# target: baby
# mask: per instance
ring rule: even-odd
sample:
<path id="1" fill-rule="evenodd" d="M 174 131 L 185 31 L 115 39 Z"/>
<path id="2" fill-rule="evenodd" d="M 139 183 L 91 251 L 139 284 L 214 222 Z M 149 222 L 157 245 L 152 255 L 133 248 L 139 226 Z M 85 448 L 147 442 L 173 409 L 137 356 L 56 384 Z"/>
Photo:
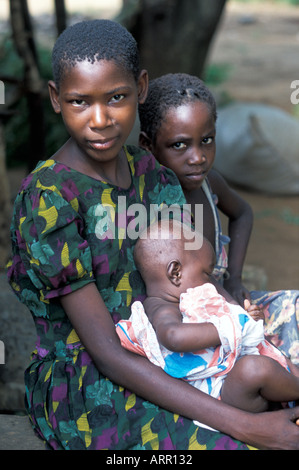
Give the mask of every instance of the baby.
<path id="1" fill-rule="evenodd" d="M 163 221 L 155 222 L 155 230 L 149 228 L 146 236 L 139 238 L 134 251 L 134 260 L 146 285 L 147 297 L 143 304 L 136 302 L 132 305 L 132 313 L 130 319 L 117 323 L 117 331 L 123 346 L 145 356 L 172 376 L 184 379 L 201 390 L 232 405 L 245 410 L 255 412 L 264 411 L 270 408 L 272 402 L 287 402 L 299 399 L 299 378 L 290 372 L 299 373 L 279 351 L 264 338 L 262 319 L 256 321 L 249 315 L 259 316 L 257 306 L 246 305 L 248 313 L 228 294 L 217 285 L 217 289 L 221 289 L 221 295 L 216 289 L 212 274 L 215 262 L 215 253 L 210 243 L 199 234 L 194 232 L 192 236 L 201 238 L 198 250 L 185 250 L 185 241 L 190 239 L 191 229 L 176 221 Z M 154 232 L 157 238 L 151 237 Z"/>

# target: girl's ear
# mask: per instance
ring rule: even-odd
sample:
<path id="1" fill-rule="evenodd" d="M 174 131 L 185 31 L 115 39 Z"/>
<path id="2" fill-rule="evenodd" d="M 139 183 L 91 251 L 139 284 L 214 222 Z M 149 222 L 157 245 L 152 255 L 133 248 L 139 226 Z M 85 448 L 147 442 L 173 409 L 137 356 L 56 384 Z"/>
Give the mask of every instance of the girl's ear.
<path id="1" fill-rule="evenodd" d="M 146 70 L 142 70 L 140 73 L 138 80 L 138 85 L 137 83 L 138 89 L 138 102 L 139 104 L 143 104 L 145 101 L 147 96 L 148 88 L 148 81 L 149 81 L 148 77 L 148 73 Z"/>
<path id="2" fill-rule="evenodd" d="M 52 81 L 52 80 L 48 82 L 48 87 L 51 103 L 54 110 L 57 114 L 61 112 L 61 110 L 59 98 L 59 93 L 56 85 L 54 81 Z"/>
<path id="3" fill-rule="evenodd" d="M 140 131 L 139 138 L 139 146 L 144 149 L 152 153 L 152 144 L 151 140 L 148 136 L 146 132 L 142 131 Z"/>
<path id="4" fill-rule="evenodd" d="M 167 276 L 170 281 L 174 286 L 178 287 L 181 285 L 182 267 L 181 262 L 178 260 L 172 260 L 168 263 L 167 268 Z"/>

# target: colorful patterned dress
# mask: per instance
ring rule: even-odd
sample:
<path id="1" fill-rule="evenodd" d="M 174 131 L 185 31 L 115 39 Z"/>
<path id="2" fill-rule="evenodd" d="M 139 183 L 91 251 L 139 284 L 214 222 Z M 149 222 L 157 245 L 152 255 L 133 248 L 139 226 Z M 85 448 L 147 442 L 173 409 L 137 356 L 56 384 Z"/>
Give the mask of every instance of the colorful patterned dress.
<path id="1" fill-rule="evenodd" d="M 17 296 L 31 311 L 37 331 L 36 349 L 33 353 L 31 362 L 25 373 L 26 393 L 26 407 L 34 428 L 51 449 L 107 449 L 114 450 L 145 449 L 149 450 L 168 449 L 190 450 L 203 449 L 248 449 L 248 446 L 222 434 L 197 427 L 192 421 L 166 411 L 144 400 L 107 379 L 98 370 L 76 334 L 59 302 L 59 296 L 74 291 L 91 282 L 95 282 L 115 322 L 129 317 L 131 302 L 144 299 L 144 285 L 134 266 L 132 252 L 135 241 L 125 235 L 126 228 L 131 220 L 126 209 L 133 204 L 140 203 L 148 210 L 151 204 L 181 204 L 185 202 L 179 183 L 172 172 L 160 166 L 152 156 L 142 150 L 127 146 L 126 151 L 133 182 L 127 191 L 89 177 L 52 160 L 43 161 L 24 181 L 15 202 L 11 232 L 13 249 L 13 257 L 8 266 L 8 279 Z M 114 218 L 112 226 L 107 215 L 107 207 Z"/>

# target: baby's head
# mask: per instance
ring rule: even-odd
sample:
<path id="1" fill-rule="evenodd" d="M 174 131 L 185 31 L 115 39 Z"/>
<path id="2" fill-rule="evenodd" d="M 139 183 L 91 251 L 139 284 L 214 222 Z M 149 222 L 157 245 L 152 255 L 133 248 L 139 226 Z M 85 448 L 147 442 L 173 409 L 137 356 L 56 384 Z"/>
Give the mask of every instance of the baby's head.
<path id="1" fill-rule="evenodd" d="M 77 23 L 67 28 L 58 38 L 54 46 L 52 54 L 52 65 L 54 81 L 58 90 L 60 84 L 66 73 L 79 62 L 88 61 L 92 63 L 102 60 L 112 61 L 123 68 L 126 71 L 132 74 L 137 82 L 140 73 L 139 54 L 136 41 L 128 31 L 122 26 L 114 21 L 101 19 L 89 20 Z"/>
<path id="2" fill-rule="evenodd" d="M 213 271 L 215 264 L 215 253 L 213 248 L 209 242 L 200 234 L 195 235 L 191 228 L 176 220 L 160 220 L 153 223 L 147 230 L 144 235 L 139 238 L 134 249 L 134 259 L 136 266 L 142 277 L 146 285 L 147 295 L 157 295 L 166 292 L 172 291 L 177 297 L 188 288 L 195 287 L 206 282 L 210 282 L 210 277 Z M 191 239 L 191 232 L 201 240 L 200 248 L 193 250 L 186 249 L 186 241 Z"/>
<path id="3" fill-rule="evenodd" d="M 198 101 L 206 104 L 210 111 L 215 122 L 217 118 L 216 105 L 214 97 L 202 80 L 197 77 L 182 73 L 167 74 L 150 81 L 147 98 L 145 102 L 139 106 L 139 114 L 141 130 L 146 134 L 154 145 L 156 141 L 157 134 L 166 115 L 171 108 L 177 108 L 186 104 Z"/>

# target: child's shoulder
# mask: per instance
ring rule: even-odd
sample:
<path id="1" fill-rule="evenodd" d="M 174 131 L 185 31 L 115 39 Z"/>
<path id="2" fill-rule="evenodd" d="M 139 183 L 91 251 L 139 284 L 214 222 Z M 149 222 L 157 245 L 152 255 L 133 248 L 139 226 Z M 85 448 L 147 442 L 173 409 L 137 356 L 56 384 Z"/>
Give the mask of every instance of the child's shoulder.
<path id="1" fill-rule="evenodd" d="M 129 161 L 133 161 L 136 165 L 137 164 L 141 162 L 146 163 L 150 163 L 151 161 L 153 166 L 160 166 L 158 162 L 152 154 L 148 151 L 140 147 L 133 145 L 126 145 L 125 148 L 126 153 Z"/>
<path id="2" fill-rule="evenodd" d="M 172 174 L 173 172 L 159 163 L 151 152 L 140 147 L 132 145 L 126 145 L 125 149 L 127 156 L 127 158 L 131 166 L 133 166 L 135 170 L 135 175 L 138 176 L 142 174 L 151 173 L 155 170 L 160 173 L 168 173 Z"/>

